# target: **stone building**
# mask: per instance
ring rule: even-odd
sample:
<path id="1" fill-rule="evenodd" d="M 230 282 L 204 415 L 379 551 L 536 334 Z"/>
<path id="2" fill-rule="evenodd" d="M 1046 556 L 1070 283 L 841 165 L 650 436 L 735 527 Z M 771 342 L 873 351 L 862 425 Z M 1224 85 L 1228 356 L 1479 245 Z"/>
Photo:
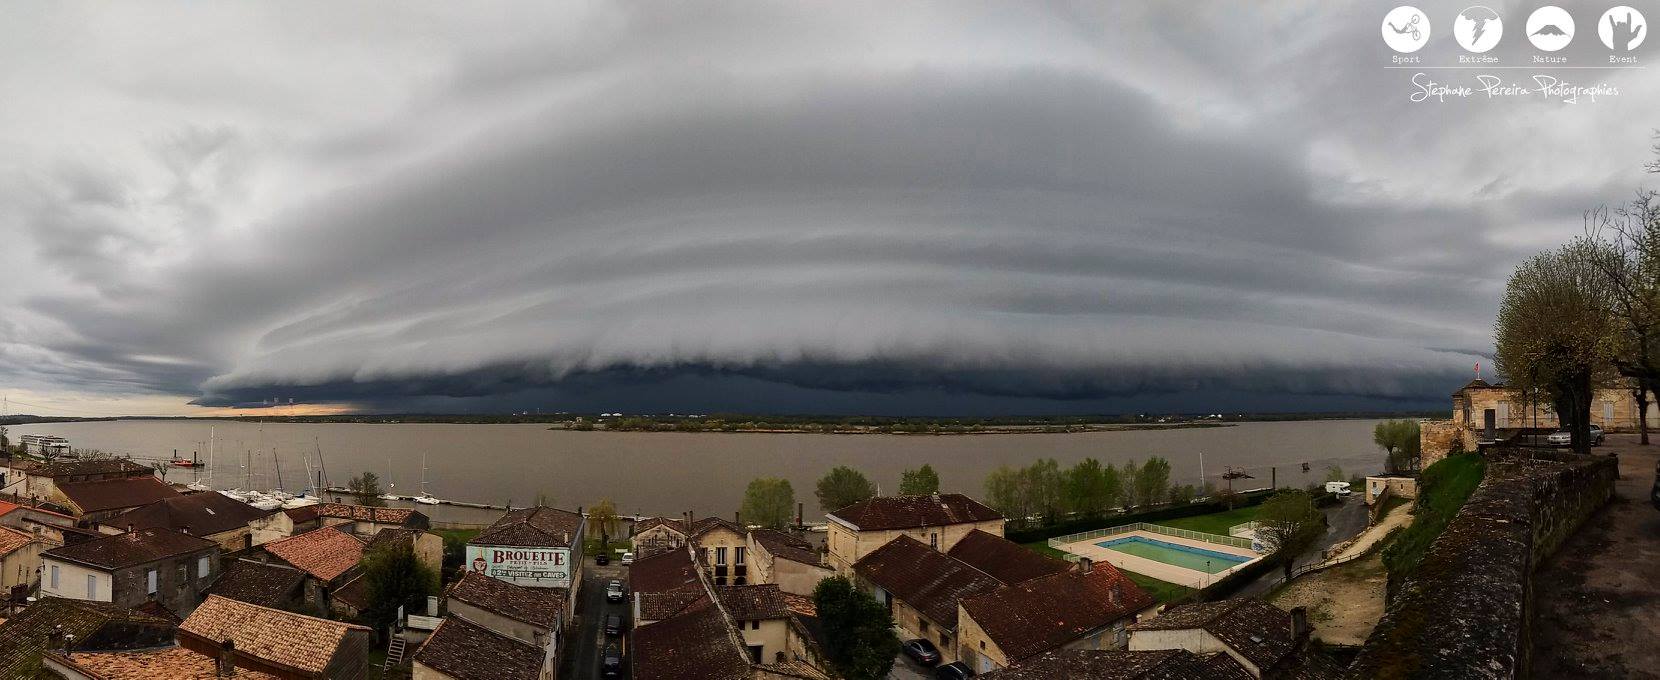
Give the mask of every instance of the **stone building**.
<path id="1" fill-rule="evenodd" d="M 548 680 L 553 677 L 554 663 L 542 648 L 474 623 L 463 616 L 448 616 L 414 653 L 412 663 L 414 680 Z"/>
<path id="2" fill-rule="evenodd" d="M 552 657 L 557 657 L 561 642 L 564 614 L 567 608 L 566 593 L 561 589 L 523 587 L 475 572 L 466 572 L 461 579 L 450 586 L 446 592 L 446 606 L 449 614 L 462 616 L 471 622 L 545 650 Z"/>
<path id="3" fill-rule="evenodd" d="M 344 586 L 357 576 L 366 545 L 355 536 L 332 527 L 324 527 L 306 533 L 268 543 L 262 547 L 265 553 L 307 574 L 303 599 L 310 610 L 320 614 L 338 611 L 334 596 L 336 590 Z M 353 606 L 345 615 L 355 614 L 357 607 Z"/>
<path id="4" fill-rule="evenodd" d="M 45 545 L 35 534 L 7 527 L 0 526 L 0 596 L 11 592 L 12 588 L 19 586 L 30 588 L 37 584 L 41 553 Z"/>
<path id="5" fill-rule="evenodd" d="M 1480 442 L 1521 429 L 1557 429 L 1560 424 L 1553 406 L 1547 402 L 1531 401 L 1502 383 L 1490 383 L 1478 378 L 1468 383 L 1452 394 L 1451 419 L 1420 421 L 1421 467 L 1426 467 L 1445 456 L 1450 449 L 1460 446 L 1467 451 L 1475 451 Z M 1624 386 L 1596 388 L 1590 411 L 1590 421 L 1608 432 L 1628 432 L 1637 430 L 1639 419 L 1637 403 L 1632 389 Z M 1649 423 L 1660 423 L 1660 404 L 1651 403 L 1647 407 Z"/>
<path id="6" fill-rule="evenodd" d="M 834 574 L 823 562 L 822 558 L 808 543 L 785 532 L 769 529 L 757 529 L 750 531 L 748 556 L 751 582 L 776 584 L 783 592 L 801 595 L 811 595 L 819 581 Z"/>
<path id="7" fill-rule="evenodd" d="M 962 494 L 934 494 L 926 495 L 874 497 L 828 514 L 827 559 L 830 567 L 843 576 L 852 574 L 852 565 L 869 553 L 902 535 L 907 535 L 936 551 L 947 551 L 968 533 L 977 529 L 1001 537 L 1004 531 L 1004 518 L 994 510 Z"/>
<path id="8" fill-rule="evenodd" d="M 51 549 L 41 553 L 43 572 L 41 590 L 43 595 L 112 603 L 123 607 L 137 607 L 148 602 L 157 602 L 170 611 L 182 615 L 200 603 L 203 592 L 219 573 L 219 546 L 215 542 L 169 529 L 151 528 Z"/>
<path id="9" fill-rule="evenodd" d="M 308 532 L 322 527 L 322 519 L 317 510 L 317 506 L 305 506 L 297 508 L 284 509 L 250 521 L 248 525 L 253 546 L 259 546 L 269 542 Z"/>
<path id="10" fill-rule="evenodd" d="M 1299 662 L 1297 653 L 1308 639 L 1309 629 L 1301 608 L 1288 612 L 1257 598 L 1245 597 L 1212 602 L 1173 606 L 1155 617 L 1130 626 L 1129 648 L 1134 651 L 1181 649 L 1201 655 L 1226 653 L 1254 678 L 1271 677 Z"/>
<path id="11" fill-rule="evenodd" d="M 177 621 L 113 604 L 47 596 L 0 624 L 0 679 L 50 677 L 42 667 L 43 657 L 49 649 L 61 650 L 67 646 L 73 654 L 165 646 L 174 639 Z"/>

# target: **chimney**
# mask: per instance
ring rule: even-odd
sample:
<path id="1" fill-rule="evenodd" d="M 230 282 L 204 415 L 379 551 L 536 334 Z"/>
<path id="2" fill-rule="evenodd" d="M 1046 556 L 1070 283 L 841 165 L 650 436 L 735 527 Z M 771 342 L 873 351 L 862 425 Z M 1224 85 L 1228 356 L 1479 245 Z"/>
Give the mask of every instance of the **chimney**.
<path id="1" fill-rule="evenodd" d="M 135 528 L 133 523 L 129 523 L 127 526 L 127 533 L 131 534 L 132 533 L 133 533 Z"/>
<path id="2" fill-rule="evenodd" d="M 234 641 L 230 639 L 226 639 L 221 644 L 219 652 L 216 658 L 216 674 L 220 677 L 231 677 L 235 675 L 234 657 L 235 649 L 235 645 Z"/>
<path id="3" fill-rule="evenodd" d="M 804 503 L 798 502 L 796 521 L 796 526 L 804 526 L 804 512 L 803 514 Z"/>
<path id="4" fill-rule="evenodd" d="M 186 524 L 181 527 L 180 531 L 184 534 L 191 535 L 191 529 L 190 525 Z"/>
<path id="5" fill-rule="evenodd" d="M 1078 564 L 1079 572 L 1083 574 L 1091 574 L 1093 570 L 1093 559 L 1086 557 L 1080 557 Z"/>
<path id="6" fill-rule="evenodd" d="M 48 633 L 47 650 L 63 649 L 64 645 L 64 635 L 62 631 L 62 624 L 53 626 L 55 627 Z"/>
<path id="7" fill-rule="evenodd" d="M 734 523 L 742 527 L 741 515 L 741 511 L 734 511 Z"/>
<path id="8" fill-rule="evenodd" d="M 1294 607 L 1290 611 L 1294 644 L 1300 644 L 1307 639 L 1311 631 L 1307 620 L 1305 607 Z"/>

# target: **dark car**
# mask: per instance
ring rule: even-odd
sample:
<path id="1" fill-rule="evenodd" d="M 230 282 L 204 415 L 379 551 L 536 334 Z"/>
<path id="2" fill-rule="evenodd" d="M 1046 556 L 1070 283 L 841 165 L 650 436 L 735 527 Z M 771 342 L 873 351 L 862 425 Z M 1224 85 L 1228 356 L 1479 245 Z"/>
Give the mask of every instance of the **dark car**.
<path id="1" fill-rule="evenodd" d="M 609 553 L 601 552 L 595 556 L 595 564 L 601 566 L 608 565 L 610 561 Z"/>
<path id="2" fill-rule="evenodd" d="M 959 661 L 939 666 L 934 669 L 934 677 L 938 680 L 965 680 L 974 676 L 976 674 L 967 665 Z"/>
<path id="3" fill-rule="evenodd" d="M 925 666 L 931 666 L 938 663 L 941 659 L 939 651 L 931 642 L 925 639 L 914 639 L 903 642 L 902 651 L 916 662 Z"/>
<path id="4" fill-rule="evenodd" d="M 626 595 L 623 583 L 619 580 L 612 579 L 607 585 L 606 592 L 606 597 L 607 601 L 616 603 L 625 601 Z"/>
<path id="5" fill-rule="evenodd" d="M 622 660 L 619 648 L 615 645 L 608 645 L 602 653 L 600 668 L 601 668 L 601 676 L 609 678 L 622 676 Z"/>
<path id="6" fill-rule="evenodd" d="M 616 614 L 611 614 L 606 616 L 604 627 L 605 635 L 612 636 L 620 635 L 622 628 L 622 620 L 620 615 Z"/>

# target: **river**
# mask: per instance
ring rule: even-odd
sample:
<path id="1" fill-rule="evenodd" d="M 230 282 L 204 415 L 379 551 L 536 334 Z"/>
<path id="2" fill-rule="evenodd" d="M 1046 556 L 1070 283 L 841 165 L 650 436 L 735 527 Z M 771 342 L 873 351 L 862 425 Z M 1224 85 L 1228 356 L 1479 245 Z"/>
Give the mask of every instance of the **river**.
<path id="1" fill-rule="evenodd" d="M 684 511 L 729 516 L 740 506 L 746 483 L 757 476 L 788 478 L 811 519 L 822 516 L 813 493 L 815 481 L 831 467 L 846 464 L 862 471 L 888 494 L 897 490 L 901 471 L 929 463 L 938 471 L 943 491 L 983 496 L 983 478 L 1000 465 L 1022 466 L 1039 457 L 1053 457 L 1064 467 L 1089 456 L 1115 464 L 1159 455 L 1170 461 L 1176 483 L 1197 483 L 1202 451 L 1205 476 L 1218 486 L 1226 465 L 1242 468 L 1255 477 L 1236 482 L 1237 488 L 1266 486 L 1275 474 L 1281 487 L 1324 481 L 1328 465 L 1338 465 L 1349 475 L 1379 472 L 1384 457 L 1372 441 L 1373 420 L 1344 420 L 1244 423 L 1227 427 L 1055 434 L 889 435 L 591 432 L 552 430 L 542 424 L 302 424 L 191 420 L 127 420 L 9 426 L 13 441 L 22 433 L 66 436 L 72 446 L 143 458 L 199 455 L 206 463 L 211 426 L 216 444 L 211 470 L 167 469 L 166 480 L 182 483 L 199 477 L 219 488 L 275 488 L 273 449 L 280 460 L 283 484 L 291 492 L 305 487 L 305 459 L 319 450 L 331 483 L 342 487 L 350 476 L 372 470 L 406 496 L 420 492 L 423 458 L 427 491 L 440 498 L 524 507 L 542 496 L 563 507 L 589 506 L 601 498 L 612 498 L 621 513 L 677 515 Z M 421 508 L 436 518 L 465 521 L 482 515 L 446 506 Z"/>

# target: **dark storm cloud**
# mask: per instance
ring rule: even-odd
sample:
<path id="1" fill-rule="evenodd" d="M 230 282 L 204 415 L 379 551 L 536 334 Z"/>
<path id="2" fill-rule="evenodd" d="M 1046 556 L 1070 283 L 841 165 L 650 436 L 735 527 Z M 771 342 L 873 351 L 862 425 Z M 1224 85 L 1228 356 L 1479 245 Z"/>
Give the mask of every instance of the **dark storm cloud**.
<path id="1" fill-rule="evenodd" d="M 200 66 L 87 80 L 79 101 L 126 101 L 140 134 L 111 126 L 66 150 L 6 136 L 23 160 L 0 190 L 13 206 L 0 223 L 22 245 L 0 261 L 42 273 L 7 297 L 21 315 L 0 327 L 0 374 L 46 388 L 189 395 L 200 405 L 256 404 L 270 397 L 381 408 L 489 409 L 614 401 L 674 407 L 654 396 L 677 384 L 683 411 L 714 402 L 767 410 L 773 384 L 784 404 L 854 394 L 877 409 L 1130 408 L 1137 399 L 1202 409 L 1221 398 L 1279 404 L 1434 404 L 1489 350 L 1488 327 L 1505 272 L 1519 258 L 1577 231 L 1579 210 L 1630 190 L 1640 154 L 1574 158 L 1567 173 L 1531 156 L 1571 141 L 1546 130 L 1526 155 L 1494 136 L 1566 114 L 1539 106 L 1485 109 L 1491 120 L 1426 108 L 1403 110 L 1404 86 L 1372 60 L 1377 20 L 1366 7 L 1178 13 L 1164 5 L 1116 5 L 705 8 L 574 7 L 530 23 L 427 7 L 382 27 L 356 16 L 270 28 L 275 69 L 238 61 L 239 84 Z M 1617 127 L 1640 147 L 1642 126 L 1620 122 L 1621 102 L 1581 109 L 1563 125 Z M 1354 90 L 1323 92 L 1333 76 L 1313 58 L 1329 52 L 1353 64 Z M 221 7 L 211 18 L 247 35 L 267 9 Z M 129 39 L 106 49 L 128 58 L 160 48 Z M 309 38 L 321 48 L 306 60 L 275 48 Z M 364 47 L 352 50 L 340 35 L 362 30 Z M 228 48 L 218 38 L 196 35 L 207 50 Z"/>

